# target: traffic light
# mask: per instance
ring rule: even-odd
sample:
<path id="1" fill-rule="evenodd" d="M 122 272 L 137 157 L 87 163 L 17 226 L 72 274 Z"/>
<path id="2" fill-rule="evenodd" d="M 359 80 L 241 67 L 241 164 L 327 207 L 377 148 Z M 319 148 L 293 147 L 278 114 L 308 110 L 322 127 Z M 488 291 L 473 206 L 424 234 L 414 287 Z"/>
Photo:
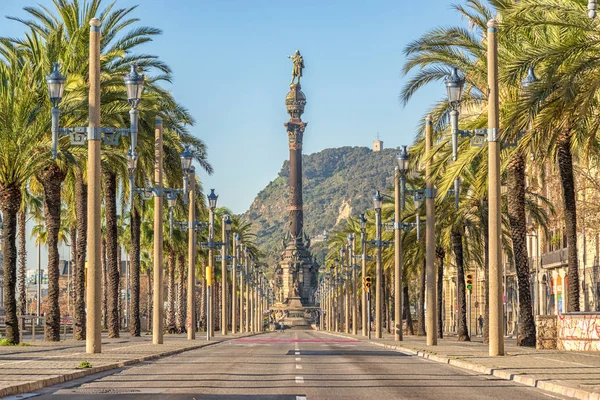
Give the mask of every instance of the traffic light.
<path id="1" fill-rule="evenodd" d="M 472 274 L 467 274 L 466 286 L 469 291 L 472 290 L 473 286 L 473 278 Z"/>
<path id="2" fill-rule="evenodd" d="M 363 278 L 364 282 L 364 286 L 367 290 L 371 287 L 372 283 L 372 279 L 371 276 L 367 276 Z"/>

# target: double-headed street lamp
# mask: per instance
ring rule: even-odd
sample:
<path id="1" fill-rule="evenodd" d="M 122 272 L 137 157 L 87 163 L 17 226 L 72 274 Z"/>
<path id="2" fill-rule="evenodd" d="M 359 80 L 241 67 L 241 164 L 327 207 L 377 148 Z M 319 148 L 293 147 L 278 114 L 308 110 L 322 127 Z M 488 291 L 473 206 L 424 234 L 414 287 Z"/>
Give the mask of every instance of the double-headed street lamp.
<path id="1" fill-rule="evenodd" d="M 89 127 L 59 129 L 59 114 L 58 105 L 62 98 L 66 78 L 61 75 L 56 63 L 51 74 L 47 77 L 47 81 L 50 98 L 53 104 L 52 112 L 52 134 L 53 138 L 52 153 L 53 158 L 57 157 L 58 138 L 61 133 L 70 135 L 72 144 L 84 145 L 88 141 L 88 219 L 87 250 L 88 254 L 86 335 L 86 353 L 101 353 L 101 347 L 101 253 L 100 249 L 101 225 L 101 178 L 100 147 L 101 141 L 113 145 L 117 144 L 121 134 L 130 134 L 133 138 L 132 145 L 137 138 L 137 129 L 101 128 L 100 108 L 100 19 L 94 18 L 90 20 L 89 58 Z M 143 88 L 143 76 L 138 80 L 126 81 L 129 102 L 135 101 L 136 108 L 139 102 Z M 128 90 L 135 85 L 137 90 Z"/>
<path id="2" fill-rule="evenodd" d="M 382 309 L 381 311 L 382 303 L 382 247 L 386 247 L 394 243 L 393 242 L 387 241 L 382 241 L 382 231 L 381 212 L 383 201 L 383 197 L 380 192 L 376 190 L 373 201 L 376 219 L 375 221 L 376 225 L 376 239 L 373 241 L 368 241 L 367 243 L 376 248 L 376 300 L 375 305 L 376 309 L 375 312 L 376 338 L 382 338 Z"/>
<path id="3" fill-rule="evenodd" d="M 426 189 L 406 190 L 406 173 L 409 167 L 409 154 L 407 150 L 407 146 L 403 146 L 397 157 L 397 177 L 395 183 L 395 197 L 396 221 L 394 225 L 396 248 L 395 246 L 396 276 L 395 291 L 402 292 L 402 274 L 403 254 L 401 236 L 401 230 L 408 232 L 414 225 L 401 222 L 401 214 L 405 207 L 405 194 L 413 195 L 413 201 L 416 217 L 417 239 L 420 239 L 420 218 L 419 211 L 425 198 L 426 204 L 426 220 L 427 224 L 426 237 L 427 309 L 427 345 L 433 345 L 437 344 L 437 331 L 435 323 L 436 308 L 435 273 L 434 259 L 435 255 L 434 222 L 434 201 L 436 193 L 432 183 L 430 172 L 430 161 L 428 161 L 426 171 Z M 401 312 L 402 302 L 398 295 L 395 301 L 395 319 L 399 322 L 395 334 L 395 340 L 402 340 Z M 426 158 L 429 153 L 432 145 L 432 129 L 431 120 L 428 116 L 426 123 Z"/>
<path id="4" fill-rule="evenodd" d="M 492 19 L 487 24 L 488 55 L 488 129 L 484 131 L 459 131 L 458 126 L 458 111 L 465 79 L 460 76 L 455 68 L 452 73 L 445 81 L 446 85 L 449 103 L 453 109 L 451 113 L 453 159 L 457 159 L 458 135 L 471 137 L 471 143 L 475 145 L 483 145 L 486 138 L 488 143 L 488 192 L 489 206 L 488 210 L 489 232 L 489 297 L 490 301 L 489 314 L 489 352 L 490 356 L 504 355 L 504 341 L 502 329 L 502 291 L 501 246 L 501 214 L 500 191 L 500 139 L 498 134 L 499 122 L 497 34 L 498 26 L 497 22 Z"/>

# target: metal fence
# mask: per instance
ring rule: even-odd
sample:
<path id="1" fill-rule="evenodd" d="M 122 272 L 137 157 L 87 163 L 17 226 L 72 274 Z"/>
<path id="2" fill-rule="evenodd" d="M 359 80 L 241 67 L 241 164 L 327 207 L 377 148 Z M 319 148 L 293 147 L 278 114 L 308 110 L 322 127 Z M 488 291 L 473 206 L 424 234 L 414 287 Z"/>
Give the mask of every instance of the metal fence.
<path id="1" fill-rule="evenodd" d="M 45 318 L 36 316 L 17 316 L 18 319 L 20 343 L 24 340 L 30 341 L 43 340 L 44 338 L 44 334 Z M 64 316 L 61 320 L 60 329 L 60 340 L 67 340 L 70 333 L 72 339 L 73 329 L 73 321 L 69 317 L 65 318 Z M 6 316 L 0 316 L 0 333 L 4 338 L 6 331 Z"/>

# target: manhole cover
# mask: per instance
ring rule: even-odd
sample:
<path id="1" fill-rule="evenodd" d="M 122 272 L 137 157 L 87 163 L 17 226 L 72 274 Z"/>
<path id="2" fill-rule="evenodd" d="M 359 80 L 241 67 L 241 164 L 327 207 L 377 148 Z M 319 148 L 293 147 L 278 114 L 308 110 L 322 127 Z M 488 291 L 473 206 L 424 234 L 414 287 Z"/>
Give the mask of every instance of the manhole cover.
<path id="1" fill-rule="evenodd" d="M 102 388 L 92 388 L 88 389 L 78 389 L 73 391 L 74 393 L 89 394 L 118 394 L 139 393 L 140 391 L 141 390 L 132 389 L 128 389 L 108 388 L 104 389 Z"/>

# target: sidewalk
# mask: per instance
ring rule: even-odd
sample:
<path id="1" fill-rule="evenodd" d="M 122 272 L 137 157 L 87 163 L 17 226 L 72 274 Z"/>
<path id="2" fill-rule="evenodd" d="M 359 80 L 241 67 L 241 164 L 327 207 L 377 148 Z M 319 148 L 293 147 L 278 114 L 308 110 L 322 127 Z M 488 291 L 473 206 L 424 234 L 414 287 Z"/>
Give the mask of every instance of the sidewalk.
<path id="1" fill-rule="evenodd" d="M 86 354 L 85 341 L 68 340 L 59 342 L 27 342 L 31 346 L 0 346 L 0 397 L 26 393 L 50 386 L 97 373 L 137 363 L 156 358 L 216 344 L 226 340 L 249 336 L 254 334 L 237 334 L 224 337 L 218 334 L 208 343 L 204 333 L 198 332 L 194 341 L 188 341 L 185 334 L 164 336 L 164 345 L 152 345 L 152 336 L 130 337 L 128 333 L 122 333 L 122 338 L 112 339 L 102 338 L 102 354 Z M 79 369 L 79 365 L 83 360 L 91 363 L 91 368 Z"/>
<path id="2" fill-rule="evenodd" d="M 456 338 L 438 339 L 438 345 L 427 347 L 425 337 L 405 336 L 403 342 L 395 342 L 393 335 L 384 333 L 383 339 L 375 339 L 372 335 L 371 343 L 395 349 L 435 361 L 517 382 L 551 392 L 583 400 L 600 400 L 600 352 L 573 352 L 546 350 L 538 350 L 534 348 L 518 347 L 514 339 L 505 339 L 505 357 L 488 357 L 488 346 L 483 344 L 480 337 L 473 338 L 471 342 L 457 342 Z M 337 335 L 367 341 L 365 337 L 348 334 L 330 333 Z"/>

